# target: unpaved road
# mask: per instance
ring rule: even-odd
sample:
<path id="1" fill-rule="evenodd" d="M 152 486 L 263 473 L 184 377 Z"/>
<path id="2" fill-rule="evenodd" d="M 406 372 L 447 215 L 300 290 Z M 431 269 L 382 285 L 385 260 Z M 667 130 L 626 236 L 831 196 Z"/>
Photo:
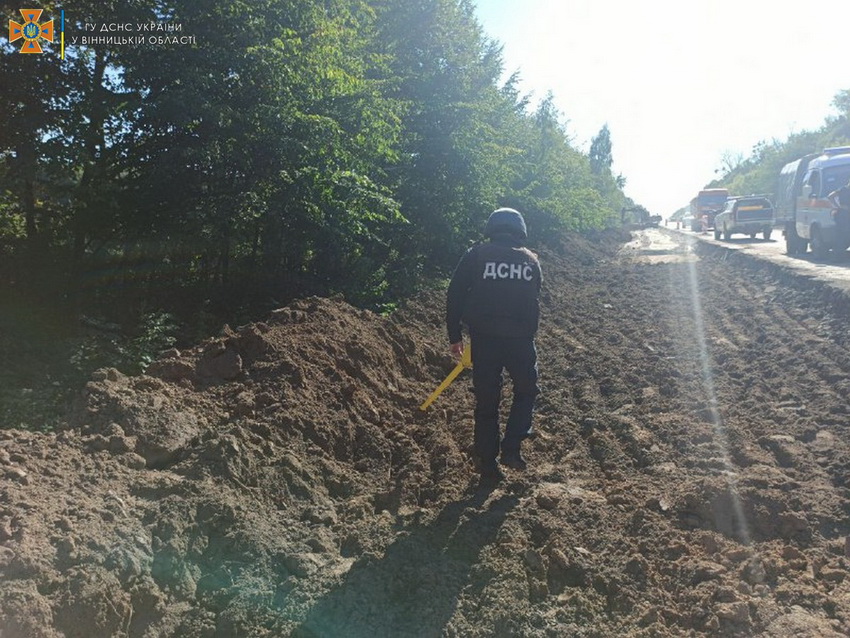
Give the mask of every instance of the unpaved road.
<path id="1" fill-rule="evenodd" d="M 542 392 L 536 419 L 537 437 L 526 446 L 530 468 L 491 491 L 479 490 L 468 455 L 472 423 L 468 373 L 455 382 L 426 414 L 416 408 L 452 367 L 445 342 L 442 293 L 424 294 L 391 318 L 378 317 L 335 300 L 308 299 L 156 363 L 146 376 L 129 378 L 108 370 L 96 374 L 69 415 L 68 429 L 52 436 L 0 430 L 0 635 L 4 638 L 130 636 L 134 637 L 515 636 L 719 636 L 824 637 L 850 635 L 850 582 L 844 538 L 850 533 L 850 489 L 848 299 L 843 292 L 775 264 L 659 229 L 628 239 L 605 233 L 591 239 L 573 237 L 541 255 L 545 276 L 543 323 L 539 339 Z"/>

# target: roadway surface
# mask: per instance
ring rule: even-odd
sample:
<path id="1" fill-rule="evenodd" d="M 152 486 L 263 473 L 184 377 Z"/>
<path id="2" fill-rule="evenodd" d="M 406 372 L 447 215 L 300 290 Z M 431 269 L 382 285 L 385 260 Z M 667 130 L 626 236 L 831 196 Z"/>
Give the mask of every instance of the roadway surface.
<path id="1" fill-rule="evenodd" d="M 761 238 L 751 239 L 746 236 L 735 236 L 730 240 L 715 240 L 712 230 L 704 233 L 662 226 L 635 231 L 635 239 L 627 246 L 644 254 L 646 259 L 651 261 L 664 260 L 663 255 L 689 255 L 694 253 L 694 242 L 702 242 L 773 263 L 796 274 L 817 280 L 850 294 L 850 253 L 831 254 L 827 260 L 816 261 L 810 252 L 801 257 L 791 257 L 785 254 L 785 241 L 780 229 L 775 229 L 771 240 L 765 240 Z"/>

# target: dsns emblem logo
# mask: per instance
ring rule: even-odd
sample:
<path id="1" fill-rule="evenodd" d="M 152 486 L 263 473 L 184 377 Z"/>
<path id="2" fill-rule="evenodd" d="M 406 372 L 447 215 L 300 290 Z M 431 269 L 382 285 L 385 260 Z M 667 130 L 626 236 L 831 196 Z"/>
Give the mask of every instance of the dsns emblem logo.
<path id="1" fill-rule="evenodd" d="M 53 20 L 40 25 L 38 21 L 43 11 L 42 9 L 21 9 L 20 12 L 24 19 L 24 24 L 19 24 L 11 19 L 9 22 L 9 41 L 14 42 L 22 38 L 24 40 L 20 53 L 42 53 L 42 49 L 38 40 L 42 38 L 50 42 L 54 41 L 54 25 Z"/>

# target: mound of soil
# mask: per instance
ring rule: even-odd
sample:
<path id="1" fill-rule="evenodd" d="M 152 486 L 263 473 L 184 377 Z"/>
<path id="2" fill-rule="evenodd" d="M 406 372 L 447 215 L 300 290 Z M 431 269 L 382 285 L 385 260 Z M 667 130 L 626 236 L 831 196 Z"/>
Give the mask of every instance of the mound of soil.
<path id="1" fill-rule="evenodd" d="M 611 233 L 565 238 L 560 248 L 541 254 L 545 280 L 539 348 L 541 383 L 534 438 L 526 443 L 527 472 L 512 472 L 496 489 L 481 489 L 469 458 L 473 403 L 467 371 L 424 413 L 417 408 L 452 368 L 443 325 L 444 293 L 424 293 L 387 318 L 353 308 L 339 299 L 308 298 L 276 311 L 262 322 L 230 330 L 187 351 L 169 351 L 142 376 L 127 377 L 111 369 L 98 371 L 69 414 L 67 428 L 53 435 L 0 430 L 0 634 L 1 638 L 284 636 L 850 636 L 850 583 L 845 538 L 850 532 L 848 405 L 850 371 L 843 296 L 771 266 L 706 245 L 696 248 L 679 237 L 670 248 L 653 249 L 654 229 L 630 237 Z"/>

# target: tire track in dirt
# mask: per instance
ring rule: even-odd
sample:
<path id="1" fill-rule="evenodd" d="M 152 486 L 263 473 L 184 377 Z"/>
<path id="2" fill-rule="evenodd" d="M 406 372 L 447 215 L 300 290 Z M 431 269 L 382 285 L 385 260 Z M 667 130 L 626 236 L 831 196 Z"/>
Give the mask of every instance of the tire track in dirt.
<path id="1" fill-rule="evenodd" d="M 838 456 L 846 455 L 846 446 L 823 425 L 832 422 L 828 414 L 844 411 L 841 393 L 832 386 L 847 368 L 846 350 L 810 332 L 811 312 L 820 317 L 820 324 L 835 326 L 837 319 L 831 292 L 810 295 L 803 303 L 797 284 L 787 289 L 787 276 L 763 277 L 764 266 L 757 263 L 740 264 L 738 269 L 727 268 L 726 256 L 698 248 L 699 262 L 682 261 L 680 267 L 671 268 L 668 289 L 676 318 L 668 323 L 681 340 L 680 349 L 699 361 L 698 324 L 704 325 L 710 381 L 717 394 L 715 405 L 706 393 L 707 378 L 686 364 L 679 367 L 678 385 L 686 411 L 699 418 L 687 433 L 669 432 L 685 463 L 704 473 L 705 479 L 688 477 L 682 490 L 685 505 L 679 516 L 686 528 L 718 530 L 731 538 L 740 537 L 740 528 L 747 527 L 747 536 L 763 541 L 778 538 L 809 542 L 818 534 L 835 539 L 838 548 L 846 531 L 847 493 L 826 482 L 824 469 L 836 485 L 842 486 L 847 467 L 830 461 L 831 452 Z M 786 308 L 764 303 L 766 294 L 789 291 Z M 811 414 L 801 419 L 787 399 L 795 399 L 802 404 L 805 396 Z M 701 296 L 702 323 L 695 320 L 692 294 L 695 289 Z M 787 498 L 788 491 L 810 491 L 809 498 Z M 723 459 L 720 451 L 720 433 L 730 448 Z M 723 473 L 732 475 L 719 483 L 710 479 Z M 800 378 L 807 379 L 805 387 L 798 387 Z M 706 429 L 704 421 L 718 421 Z M 798 340 L 806 346 L 792 345 Z"/>
<path id="2" fill-rule="evenodd" d="M 763 401 L 762 410 L 776 418 L 791 411 L 802 415 L 808 411 L 807 405 L 816 404 L 821 417 L 819 425 L 828 425 L 831 419 L 822 414 L 846 414 L 844 397 L 847 384 L 850 361 L 845 347 L 820 334 L 824 319 L 835 311 L 816 294 L 807 293 L 804 303 L 809 315 L 801 318 L 799 293 L 793 290 L 789 296 L 794 305 L 788 307 L 782 282 L 768 273 L 756 281 L 747 281 L 748 289 L 744 294 L 753 299 L 748 313 L 743 304 L 733 306 L 726 312 L 716 312 L 721 305 L 715 281 L 707 283 L 704 290 L 716 297 L 712 305 L 715 345 L 731 343 L 735 351 L 729 354 L 718 347 L 713 357 L 719 364 L 717 373 L 725 373 L 728 378 L 727 386 L 733 393 L 728 400 L 728 409 L 733 411 L 748 400 L 748 395 L 753 394 Z M 758 390 L 750 393 L 748 384 L 758 384 Z M 795 385 L 789 386 L 786 379 L 794 379 Z M 844 423 L 839 417 L 835 423 Z M 750 410 L 757 406 L 747 405 Z"/>
<path id="3" fill-rule="evenodd" d="M 801 289 L 799 281 L 790 281 L 785 274 L 735 255 L 707 251 L 703 259 L 735 264 L 730 268 L 713 268 L 714 278 L 701 281 L 701 290 L 711 301 L 708 323 L 712 326 L 714 370 L 723 391 L 720 398 L 727 423 L 742 425 L 733 429 L 735 448 L 733 458 L 738 465 L 745 467 L 772 461 L 780 472 L 793 482 L 804 479 L 811 484 L 821 483 L 823 496 L 815 507 L 808 507 L 808 517 L 824 534 L 846 534 L 843 521 L 846 517 L 845 491 L 840 489 L 846 482 L 848 467 L 845 461 L 850 450 L 840 432 L 846 428 L 846 370 L 850 369 L 846 348 L 821 335 L 821 325 L 836 317 L 830 297 L 817 288 Z M 743 269 L 744 277 L 736 277 L 738 268 Z M 735 295 L 728 292 L 737 286 Z"/>

